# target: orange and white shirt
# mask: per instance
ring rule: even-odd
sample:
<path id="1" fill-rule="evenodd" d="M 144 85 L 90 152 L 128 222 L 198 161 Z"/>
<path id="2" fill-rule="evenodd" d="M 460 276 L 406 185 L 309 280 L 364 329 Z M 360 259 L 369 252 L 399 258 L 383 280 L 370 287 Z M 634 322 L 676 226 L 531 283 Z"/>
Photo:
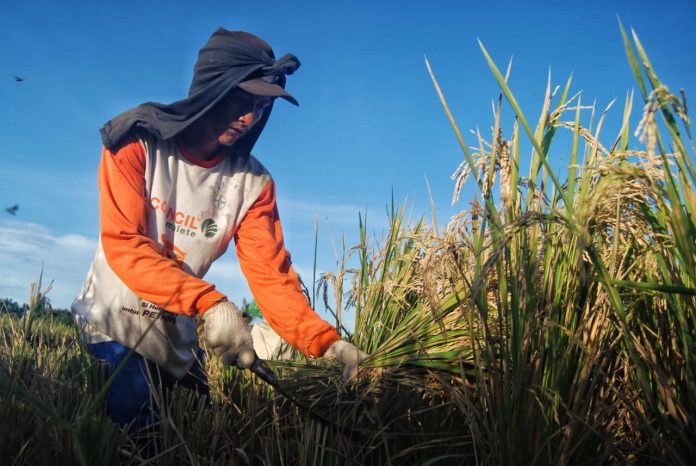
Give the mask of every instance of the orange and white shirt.
<path id="1" fill-rule="evenodd" d="M 100 239 L 95 256 L 80 293 L 71 307 L 87 343 L 117 340 L 178 377 L 183 376 L 193 363 L 197 337 L 195 317 L 227 297 L 202 279 L 215 259 L 223 255 L 231 241 L 235 241 L 238 260 L 254 297 L 266 320 L 278 334 L 307 356 L 321 356 L 328 347 L 340 338 L 334 328 L 315 313 L 307 303 L 285 248 L 276 203 L 274 183 L 269 173 L 256 158 L 227 156 L 205 161 L 183 151 L 174 140 L 161 140 L 146 133 L 130 141 L 113 154 L 104 148 L 99 173 L 100 209 Z"/>

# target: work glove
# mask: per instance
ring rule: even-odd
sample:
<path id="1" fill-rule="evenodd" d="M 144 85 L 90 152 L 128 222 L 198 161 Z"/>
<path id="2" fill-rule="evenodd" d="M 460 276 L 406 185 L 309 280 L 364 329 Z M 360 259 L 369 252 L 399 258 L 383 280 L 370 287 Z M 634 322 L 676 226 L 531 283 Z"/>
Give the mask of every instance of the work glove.
<path id="1" fill-rule="evenodd" d="M 331 345 L 326 351 L 323 356 L 327 358 L 334 358 L 345 366 L 342 375 L 343 380 L 347 381 L 353 378 L 357 373 L 359 364 L 369 356 L 368 354 L 360 350 L 352 344 L 342 340 L 338 340 Z"/>
<path id="2" fill-rule="evenodd" d="M 233 303 L 224 301 L 216 304 L 203 314 L 203 338 L 206 344 L 219 357 L 224 365 L 235 365 L 241 369 L 249 369 L 257 359 L 253 346 L 253 342 L 249 327 L 242 314 Z"/>

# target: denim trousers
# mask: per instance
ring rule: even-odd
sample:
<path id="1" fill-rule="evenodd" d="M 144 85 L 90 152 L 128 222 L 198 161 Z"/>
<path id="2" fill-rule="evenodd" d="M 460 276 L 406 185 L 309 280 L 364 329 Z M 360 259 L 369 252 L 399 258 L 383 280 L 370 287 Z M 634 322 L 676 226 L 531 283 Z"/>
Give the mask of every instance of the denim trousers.
<path id="1" fill-rule="evenodd" d="M 156 400 L 160 394 L 165 395 L 177 386 L 192 390 L 201 395 L 209 396 L 209 388 L 206 374 L 202 364 L 203 358 L 203 352 L 199 347 L 196 360 L 191 368 L 183 378 L 178 380 L 156 364 L 133 352 L 120 371 L 116 374 L 108 394 L 108 412 L 113 421 L 123 427 L 131 424 L 136 427 L 148 426 L 158 421 L 158 413 Z M 131 349 L 115 341 L 87 345 L 89 352 L 96 358 L 107 363 L 107 377 L 111 378 L 114 373 L 131 351 Z"/>

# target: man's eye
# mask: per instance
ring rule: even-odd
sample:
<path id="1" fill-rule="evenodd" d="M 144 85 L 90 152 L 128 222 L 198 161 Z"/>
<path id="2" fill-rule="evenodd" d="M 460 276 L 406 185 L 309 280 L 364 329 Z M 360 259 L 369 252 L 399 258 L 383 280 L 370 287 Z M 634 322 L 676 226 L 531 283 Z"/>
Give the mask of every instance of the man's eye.
<path id="1" fill-rule="evenodd" d="M 260 111 L 259 112 L 264 110 L 271 104 L 271 100 L 269 99 L 264 99 L 256 102 L 256 111 Z"/>

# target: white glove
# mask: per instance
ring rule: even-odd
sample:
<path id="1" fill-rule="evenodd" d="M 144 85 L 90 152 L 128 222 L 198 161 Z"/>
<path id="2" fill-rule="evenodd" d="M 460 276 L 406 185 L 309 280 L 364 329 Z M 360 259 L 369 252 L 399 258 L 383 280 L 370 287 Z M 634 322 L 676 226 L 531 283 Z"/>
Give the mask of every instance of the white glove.
<path id="1" fill-rule="evenodd" d="M 249 327 L 242 314 L 233 303 L 224 301 L 216 304 L 203 314 L 204 325 L 203 330 L 203 338 L 206 344 L 216 355 L 220 356 L 222 363 L 226 365 L 235 365 L 243 370 L 252 366 L 256 359 L 256 355 L 253 348 L 253 342 Z"/>
<path id="2" fill-rule="evenodd" d="M 342 376 L 344 381 L 347 381 L 353 378 L 357 373 L 359 364 L 369 356 L 368 354 L 360 350 L 352 344 L 342 340 L 338 340 L 329 347 L 324 354 L 324 357 L 330 358 L 334 358 L 345 366 Z"/>

